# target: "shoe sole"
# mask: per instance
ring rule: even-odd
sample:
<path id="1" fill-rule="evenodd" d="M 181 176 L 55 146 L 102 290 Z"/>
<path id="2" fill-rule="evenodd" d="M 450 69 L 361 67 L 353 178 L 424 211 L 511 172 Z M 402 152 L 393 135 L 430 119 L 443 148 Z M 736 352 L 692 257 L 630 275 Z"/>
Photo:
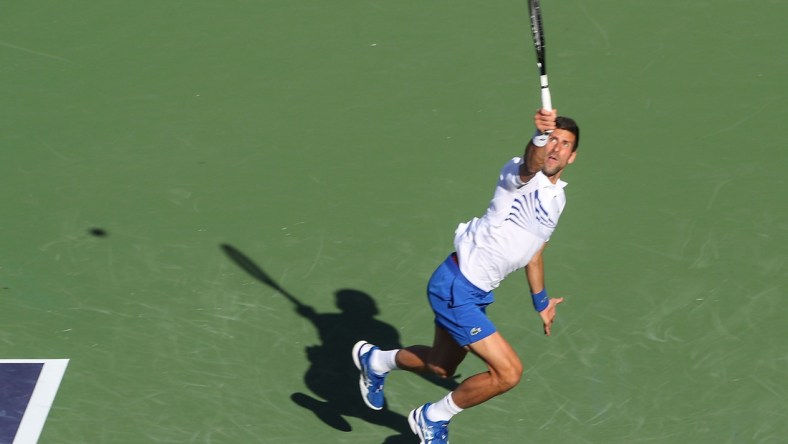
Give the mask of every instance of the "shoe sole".
<path id="1" fill-rule="evenodd" d="M 411 429 L 414 434 L 418 436 L 420 440 L 420 444 L 425 444 L 424 438 L 421 432 L 421 428 L 418 424 L 418 417 L 420 417 L 424 406 L 421 406 L 413 410 L 412 410 L 408 416 L 408 422 Z"/>
<path id="2" fill-rule="evenodd" d="M 358 370 L 361 372 L 363 371 L 360 359 L 360 352 L 363 347 L 370 343 L 362 340 L 355 344 L 352 350 L 352 355 L 354 363 Z M 363 401 L 370 409 L 377 410 L 381 410 L 383 407 L 377 407 L 371 404 L 368 399 L 367 396 L 369 392 L 364 381 L 363 373 L 359 375 L 359 386 Z"/>

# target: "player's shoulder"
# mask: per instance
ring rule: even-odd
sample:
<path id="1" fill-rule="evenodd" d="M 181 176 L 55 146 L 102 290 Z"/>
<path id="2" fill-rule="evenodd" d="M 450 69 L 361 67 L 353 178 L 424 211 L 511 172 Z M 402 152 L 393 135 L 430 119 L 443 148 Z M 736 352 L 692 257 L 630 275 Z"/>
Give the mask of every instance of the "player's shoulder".
<path id="1" fill-rule="evenodd" d="M 523 160 L 521 157 L 513 157 L 505 163 L 502 167 L 501 172 L 518 172 Z"/>
<path id="2" fill-rule="evenodd" d="M 506 189 L 516 189 L 522 186 L 523 183 L 520 177 L 520 167 L 522 163 L 522 159 L 519 157 L 514 157 L 504 164 L 500 171 L 499 178 L 499 186 L 500 186 Z"/>

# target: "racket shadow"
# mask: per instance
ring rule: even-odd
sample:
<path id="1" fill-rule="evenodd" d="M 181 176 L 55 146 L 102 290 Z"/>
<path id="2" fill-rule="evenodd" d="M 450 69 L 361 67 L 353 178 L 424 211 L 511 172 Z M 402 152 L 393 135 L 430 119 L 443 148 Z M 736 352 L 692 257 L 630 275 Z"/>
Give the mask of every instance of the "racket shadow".
<path id="1" fill-rule="evenodd" d="M 291 400 L 296 404 L 311 411 L 326 425 L 340 431 L 348 432 L 353 429 L 345 418 L 354 417 L 376 425 L 388 427 L 401 435 L 387 438 L 386 444 L 413 441 L 413 435 L 408 426 L 406 416 L 389 410 L 387 406 L 381 411 L 373 411 L 364 404 L 359 393 L 359 375 L 351 357 L 352 346 L 358 341 L 364 339 L 384 349 L 402 348 L 398 331 L 393 326 L 378 319 L 380 312 L 374 299 L 367 293 L 353 289 L 340 289 L 335 291 L 333 296 L 338 312 L 320 313 L 286 290 L 249 258 L 233 246 L 224 244 L 220 247 L 232 261 L 251 276 L 280 294 L 294 305 L 295 313 L 312 323 L 320 337 L 320 343 L 306 347 L 305 352 L 310 364 L 304 375 L 304 381 L 312 394 L 292 393 Z M 457 387 L 456 379 L 446 380 L 438 378 L 426 377 L 430 382 L 450 390 Z M 332 297 L 327 294 L 318 297 Z"/>

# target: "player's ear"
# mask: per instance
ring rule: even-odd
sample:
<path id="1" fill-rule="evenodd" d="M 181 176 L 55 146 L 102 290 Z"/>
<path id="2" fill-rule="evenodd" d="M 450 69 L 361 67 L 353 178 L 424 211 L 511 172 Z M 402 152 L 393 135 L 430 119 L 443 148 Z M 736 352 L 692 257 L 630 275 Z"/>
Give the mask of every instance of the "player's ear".
<path id="1" fill-rule="evenodd" d="M 575 151 L 574 150 L 568 159 L 568 164 L 572 164 L 575 160 L 575 159 L 577 152 Z"/>

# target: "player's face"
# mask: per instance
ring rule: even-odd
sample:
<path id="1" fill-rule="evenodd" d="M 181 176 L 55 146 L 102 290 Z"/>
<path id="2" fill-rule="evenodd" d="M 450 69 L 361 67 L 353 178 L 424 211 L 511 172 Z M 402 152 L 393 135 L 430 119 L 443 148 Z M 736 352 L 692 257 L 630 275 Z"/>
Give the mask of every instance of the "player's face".
<path id="1" fill-rule="evenodd" d="M 546 146 L 544 165 L 542 170 L 544 174 L 550 177 L 559 173 L 569 164 L 573 163 L 575 158 L 576 153 L 573 149 L 576 139 L 574 134 L 569 131 L 561 129 L 556 129 L 551 133 Z"/>

